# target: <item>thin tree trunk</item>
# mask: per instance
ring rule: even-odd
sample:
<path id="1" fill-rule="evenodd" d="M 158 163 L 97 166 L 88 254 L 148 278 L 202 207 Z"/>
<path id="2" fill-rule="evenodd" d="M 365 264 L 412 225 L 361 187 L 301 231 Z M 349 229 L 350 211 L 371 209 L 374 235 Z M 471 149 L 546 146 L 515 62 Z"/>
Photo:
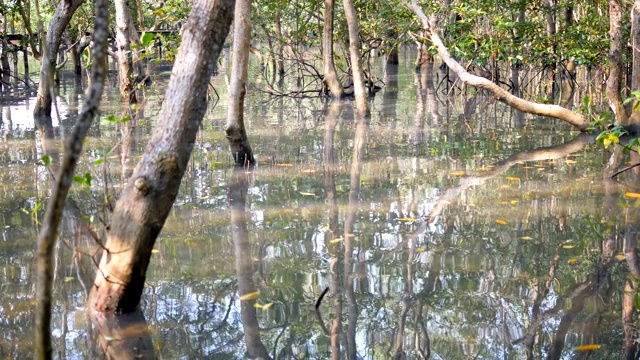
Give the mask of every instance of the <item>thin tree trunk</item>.
<path id="1" fill-rule="evenodd" d="M 186 170 L 198 130 L 207 107 L 207 88 L 215 65 L 228 33 L 234 11 L 234 0 L 196 0 L 184 29 L 182 38 L 157 125 L 141 159 L 124 189 L 115 207 L 107 233 L 106 249 L 101 259 L 89 300 L 89 307 L 99 312 L 132 312 L 138 307 L 144 284 L 152 249 L 178 193 L 181 180 Z"/>
<path id="2" fill-rule="evenodd" d="M 277 66 L 278 74 L 281 76 L 285 74 L 284 63 L 284 47 L 285 39 L 283 38 L 282 25 L 280 14 L 280 9 L 277 9 L 275 16 L 276 26 L 278 41 L 278 54 Z"/>
<path id="3" fill-rule="evenodd" d="M 63 32 L 70 21 L 73 15 L 80 5 L 84 3 L 84 0 L 61 0 L 57 6 L 49 27 L 46 37 L 42 54 L 42 59 L 40 75 L 40 80 L 34 114 L 36 116 L 51 116 L 52 107 L 53 77 L 56 67 L 57 56 Z"/>
<path id="4" fill-rule="evenodd" d="M 118 70 L 118 76 L 119 88 L 122 101 L 127 101 L 131 104 L 137 103 L 133 71 L 133 60 L 131 44 L 130 29 L 133 24 L 127 4 L 127 0 L 115 0 L 115 7 L 116 31 L 116 59 Z"/>
<path id="5" fill-rule="evenodd" d="M 359 36 L 360 36 L 357 16 L 354 5 L 353 0 L 343 0 L 343 4 L 347 21 L 349 36 L 349 50 L 354 87 L 354 92 L 356 104 L 357 117 L 369 117 L 370 115 L 367 100 L 366 90 L 360 52 L 361 48 Z"/>
<path id="6" fill-rule="evenodd" d="M 246 83 L 248 67 L 251 32 L 251 0 L 236 0 L 234 23 L 234 32 L 233 37 L 234 41 L 232 59 L 231 78 L 229 86 L 229 96 L 227 121 L 225 127 L 225 131 L 236 166 L 244 166 L 253 165 L 255 162 L 244 124 L 244 102 L 246 91 Z"/>
<path id="7" fill-rule="evenodd" d="M 609 34 L 610 39 L 609 60 L 610 64 L 609 77 L 607 80 L 606 91 L 607 98 L 611 109 L 615 116 L 615 123 L 618 125 L 627 125 L 628 116 L 624 107 L 621 97 L 622 63 L 622 44 L 623 40 L 622 25 L 622 17 L 621 4 L 620 0 L 609 0 L 610 29 Z"/>
<path id="8" fill-rule="evenodd" d="M 343 96 L 343 88 L 338 77 L 335 67 L 333 48 L 334 13 L 334 0 L 324 0 L 325 7 L 323 33 L 322 48 L 322 57 L 324 77 L 324 81 L 329 90 L 332 98 L 339 98 Z"/>
<path id="9" fill-rule="evenodd" d="M 72 132 L 65 141 L 65 149 L 62 162 L 53 191 L 52 197 L 48 204 L 42 228 L 38 237 L 37 255 L 36 310 L 36 359 L 50 359 L 52 355 L 51 337 L 50 330 L 52 300 L 51 296 L 53 276 L 53 251 L 57 233 L 68 192 L 73 180 L 76 165 L 81 153 L 85 137 L 97 112 L 102 93 L 106 68 L 108 25 L 108 0 L 96 0 L 96 15 L 94 21 L 94 61 L 92 69 L 92 86 L 88 89 L 82 111 Z"/>

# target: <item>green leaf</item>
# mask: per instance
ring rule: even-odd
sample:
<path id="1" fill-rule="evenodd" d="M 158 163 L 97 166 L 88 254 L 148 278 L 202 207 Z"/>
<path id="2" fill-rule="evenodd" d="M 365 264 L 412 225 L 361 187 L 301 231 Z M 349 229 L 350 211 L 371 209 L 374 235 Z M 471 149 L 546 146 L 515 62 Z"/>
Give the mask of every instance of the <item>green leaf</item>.
<path id="1" fill-rule="evenodd" d="M 104 158 L 101 158 L 97 160 L 94 163 L 95 166 L 100 165 L 104 163 Z"/>
<path id="2" fill-rule="evenodd" d="M 85 181 L 84 177 L 80 176 L 76 176 L 78 175 L 74 176 L 73 181 L 80 184 L 84 184 Z"/>
<path id="3" fill-rule="evenodd" d="M 155 37 L 153 33 L 146 33 L 146 32 L 142 34 L 141 37 L 140 42 L 141 40 L 142 47 L 146 47 L 153 41 Z"/>
<path id="4" fill-rule="evenodd" d="M 110 122 L 118 122 L 119 119 L 114 115 L 112 114 L 107 116 L 107 120 Z"/>
<path id="5" fill-rule="evenodd" d="M 43 155 L 41 159 L 44 164 L 44 165 L 49 166 L 51 163 L 51 157 L 48 155 Z"/>

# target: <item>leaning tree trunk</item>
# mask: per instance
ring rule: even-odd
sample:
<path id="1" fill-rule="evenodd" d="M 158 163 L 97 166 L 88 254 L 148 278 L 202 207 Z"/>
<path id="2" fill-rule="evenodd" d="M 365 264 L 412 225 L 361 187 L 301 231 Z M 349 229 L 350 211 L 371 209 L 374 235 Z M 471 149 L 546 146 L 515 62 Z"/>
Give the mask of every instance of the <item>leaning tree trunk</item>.
<path id="1" fill-rule="evenodd" d="M 98 312 L 132 312 L 138 307 L 144 284 L 152 249 L 178 193 L 181 180 L 185 172 L 202 119 L 207 108 L 207 88 L 216 63 L 228 33 L 234 10 L 234 0 L 196 0 L 184 28 L 182 40 L 175 62 L 157 125 L 143 155 L 123 191 L 120 199 L 116 204 L 107 233 L 106 248 L 101 259 L 89 300 L 89 307 Z"/>
<path id="2" fill-rule="evenodd" d="M 439 36 L 437 27 L 435 25 L 435 19 L 429 19 L 418 5 L 416 0 L 409 4 L 404 0 L 402 0 L 405 5 L 417 15 L 426 33 L 430 38 L 435 46 L 441 58 L 446 64 L 458 77 L 465 84 L 480 88 L 488 91 L 498 100 L 518 110 L 528 113 L 557 118 L 570 124 L 582 131 L 587 131 L 590 124 L 588 120 L 582 115 L 557 105 L 542 104 L 525 100 L 510 93 L 489 80 L 485 78 L 469 74 L 456 60 L 452 58 Z"/>
<path id="3" fill-rule="evenodd" d="M 248 139 L 244 123 L 244 102 L 246 91 L 246 83 L 249 57 L 251 33 L 251 0 L 237 0 L 235 6 L 234 29 L 233 37 L 234 41 L 232 59 L 231 78 L 229 88 L 229 96 L 227 121 L 225 127 L 225 131 L 236 166 L 244 166 L 253 165 L 255 161 Z"/>
<path id="4" fill-rule="evenodd" d="M 358 22 L 358 18 L 355 9 L 354 4 L 352 0 L 343 0 L 343 4 L 347 21 L 349 36 L 349 50 L 354 87 L 354 93 L 356 100 L 356 109 L 358 117 L 369 117 L 370 114 L 366 96 L 366 89 L 364 81 L 364 76 L 360 52 L 361 48 L 359 36 L 360 36 Z"/>
<path id="5" fill-rule="evenodd" d="M 606 91 L 607 98 L 615 117 L 615 123 L 618 125 L 626 125 L 628 117 L 621 98 L 621 81 L 623 72 L 622 65 L 622 44 L 623 40 L 622 25 L 622 17 L 621 4 L 620 0 L 609 0 L 610 29 L 609 34 L 610 38 L 609 61 L 610 63 L 609 76 L 607 80 Z"/>
<path id="6" fill-rule="evenodd" d="M 64 154 L 45 216 L 42 228 L 38 237 L 37 257 L 36 308 L 36 358 L 41 359 L 51 359 L 52 353 L 50 328 L 51 316 L 51 297 L 53 277 L 53 252 L 57 231 L 59 226 L 68 192 L 72 182 L 76 164 L 81 154 L 84 140 L 98 109 L 103 86 L 106 68 L 108 26 L 108 0 L 96 0 L 96 15 L 94 21 L 94 59 L 91 76 L 92 81 L 87 93 L 83 108 L 72 132 L 66 139 Z"/>
<path id="7" fill-rule="evenodd" d="M 324 77 L 324 81 L 330 93 L 332 98 L 339 98 L 343 96 L 343 88 L 339 80 L 335 67 L 333 56 L 333 41 L 334 19 L 334 0 L 324 0 L 325 8 L 323 34 L 322 47 L 323 52 L 322 57 Z"/>
<path id="8" fill-rule="evenodd" d="M 63 32 L 70 21 L 73 15 L 80 5 L 84 3 L 84 0 L 61 0 L 57 6 L 45 38 L 44 49 L 42 53 L 40 79 L 36 103 L 34 111 L 34 116 L 50 116 L 52 108 L 52 97 L 53 77 L 56 67 L 57 56 Z"/>
<path id="9" fill-rule="evenodd" d="M 129 11 L 127 0 L 115 0 L 115 7 L 116 31 L 116 51 L 115 51 L 118 70 L 118 79 L 121 101 L 127 101 L 131 104 L 137 103 L 133 71 L 133 58 L 132 53 L 130 31 L 133 24 Z"/>

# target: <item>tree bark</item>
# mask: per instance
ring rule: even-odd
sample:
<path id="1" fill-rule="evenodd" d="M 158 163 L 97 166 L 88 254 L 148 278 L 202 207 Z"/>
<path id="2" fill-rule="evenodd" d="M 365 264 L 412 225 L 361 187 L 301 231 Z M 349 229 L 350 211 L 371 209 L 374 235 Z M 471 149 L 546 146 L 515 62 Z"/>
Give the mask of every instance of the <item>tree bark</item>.
<path id="1" fill-rule="evenodd" d="M 52 98 L 53 76 L 56 68 L 57 56 L 63 32 L 77 9 L 86 0 L 61 0 L 57 6 L 49 27 L 45 40 L 44 48 L 42 52 L 40 79 L 36 104 L 34 110 L 34 116 L 51 116 L 52 104 Z"/>
<path id="2" fill-rule="evenodd" d="M 127 101 L 131 104 L 137 103 L 135 88 L 135 83 L 133 73 L 133 60 L 131 44 L 131 29 L 136 33 L 126 0 L 115 0 L 115 7 L 116 31 L 116 59 L 118 70 L 118 76 L 119 88 L 122 101 Z"/>
<path id="3" fill-rule="evenodd" d="M 640 0 L 635 0 L 631 12 L 631 37 L 632 65 L 631 90 L 634 91 L 640 90 Z"/>
<path id="4" fill-rule="evenodd" d="M 441 58 L 452 71 L 458 76 L 460 80 L 466 84 L 486 90 L 492 94 L 496 99 L 518 110 L 537 115 L 547 116 L 559 119 L 572 125 L 582 131 L 587 131 L 590 124 L 582 115 L 557 105 L 542 104 L 529 101 L 523 99 L 515 96 L 487 79 L 470 74 L 449 54 L 448 50 L 439 37 L 437 28 L 434 24 L 434 19 L 429 19 L 424 13 L 415 0 L 410 4 L 403 0 L 404 4 L 416 14 L 419 18 L 423 27 L 435 46 Z"/>
<path id="5" fill-rule="evenodd" d="M 622 17 L 621 4 L 620 0 L 609 0 L 610 29 L 609 34 L 610 39 L 609 60 L 610 63 L 609 76 L 607 80 L 606 91 L 607 98 L 611 109 L 614 113 L 616 125 L 627 125 L 628 116 L 624 107 L 621 95 L 621 83 L 623 71 L 622 68 L 622 44 L 623 40 L 622 25 Z"/>
<path id="6" fill-rule="evenodd" d="M 72 183 L 76 165 L 81 154 L 84 140 L 98 109 L 106 73 L 107 42 L 108 32 L 108 0 L 96 0 L 96 14 L 94 22 L 94 61 L 92 69 L 92 83 L 87 92 L 83 108 L 72 132 L 65 141 L 65 149 L 62 162 L 53 191 L 52 197 L 48 204 L 42 228 L 38 236 L 37 254 L 36 309 L 36 359 L 50 359 L 52 355 L 51 337 L 50 330 L 52 300 L 51 296 L 53 277 L 53 251 L 57 233 L 69 189 Z"/>
<path id="7" fill-rule="evenodd" d="M 232 64 L 231 73 L 231 78 L 229 86 L 229 96 L 227 121 L 225 127 L 225 131 L 236 166 L 249 166 L 254 164 L 255 162 L 244 124 L 244 102 L 246 91 L 246 83 L 248 67 L 251 32 L 251 0 L 237 0 L 235 5 Z"/>
<path id="8" fill-rule="evenodd" d="M 106 249 L 101 259 L 89 300 L 89 307 L 95 311 L 112 313 L 133 311 L 138 307 L 144 284 L 152 249 L 178 193 L 180 183 L 186 169 L 199 127 L 207 107 L 207 88 L 216 62 L 228 33 L 234 10 L 234 0 L 196 0 L 184 29 L 182 41 L 178 51 L 157 125 L 141 159 L 124 189 L 120 199 L 116 204 L 107 233 Z"/>
<path id="9" fill-rule="evenodd" d="M 369 117 L 370 115 L 366 93 L 366 89 L 360 51 L 361 50 L 361 46 L 359 37 L 360 35 L 357 16 L 354 5 L 353 0 L 343 0 L 343 4 L 348 27 L 349 37 L 349 52 L 351 63 L 351 68 L 354 86 L 354 92 L 356 104 L 356 112 L 358 117 Z"/>
<path id="10" fill-rule="evenodd" d="M 336 99 L 342 97 L 344 94 L 342 85 L 339 79 L 335 68 L 333 48 L 334 13 L 334 0 L 324 0 L 325 7 L 323 33 L 322 48 L 322 57 L 324 77 L 324 81 L 332 98 Z"/>

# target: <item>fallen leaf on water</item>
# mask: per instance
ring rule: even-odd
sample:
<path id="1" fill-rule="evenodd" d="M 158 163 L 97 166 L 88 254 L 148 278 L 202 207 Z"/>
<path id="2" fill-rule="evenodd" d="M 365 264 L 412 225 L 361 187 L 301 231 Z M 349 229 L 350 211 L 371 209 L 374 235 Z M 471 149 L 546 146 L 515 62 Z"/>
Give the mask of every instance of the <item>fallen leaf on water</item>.
<path id="1" fill-rule="evenodd" d="M 292 167 L 293 165 L 289 163 L 279 163 L 277 164 L 276 165 L 276 166 L 281 167 Z"/>
<path id="2" fill-rule="evenodd" d="M 449 175 L 456 176 L 463 176 L 464 174 L 464 172 L 462 171 L 453 171 L 449 172 Z"/>
<path id="3" fill-rule="evenodd" d="M 630 192 L 626 192 L 626 194 L 625 195 L 630 198 L 636 198 L 636 199 L 640 198 L 640 194 L 638 193 Z"/>
<path id="4" fill-rule="evenodd" d="M 419 253 L 420 251 L 421 253 L 425 251 L 426 250 L 422 247 L 420 247 L 417 249 Z"/>
<path id="5" fill-rule="evenodd" d="M 316 196 L 316 194 L 315 193 L 307 192 L 300 192 L 301 195 L 306 196 Z"/>
<path id="6" fill-rule="evenodd" d="M 70 276 L 69 277 L 65 277 L 64 280 L 65 282 L 69 282 L 75 279 L 73 278 L 75 277 Z"/>
<path id="7" fill-rule="evenodd" d="M 414 218 L 406 217 L 404 218 L 400 218 L 399 221 L 404 222 L 415 222 L 415 219 Z"/>
<path id="8" fill-rule="evenodd" d="M 528 236 L 523 236 L 518 239 L 526 241 L 530 240 L 533 240 L 533 238 Z"/>
<path id="9" fill-rule="evenodd" d="M 344 239 L 341 237 L 339 238 L 337 238 L 330 240 L 330 243 L 333 244 L 341 242 Z"/>
<path id="10" fill-rule="evenodd" d="M 572 165 L 577 163 L 577 161 L 569 159 L 565 160 L 565 163 L 568 165 Z"/>
<path id="11" fill-rule="evenodd" d="M 522 180 L 518 177 L 507 176 L 507 180 L 512 181 L 520 181 Z"/>
<path id="12" fill-rule="evenodd" d="M 572 245 L 563 245 L 562 247 L 565 249 L 572 249 L 576 246 Z"/>
<path id="13" fill-rule="evenodd" d="M 157 249 L 154 249 L 150 252 L 154 253 L 158 253 L 161 251 Z"/>
<path id="14" fill-rule="evenodd" d="M 242 295 L 241 295 L 239 299 L 242 301 L 247 301 L 256 299 L 260 294 L 259 290 L 254 292 L 249 293 Z"/>
<path id="15" fill-rule="evenodd" d="M 262 309 L 264 310 L 268 310 L 273 304 L 274 303 L 270 303 L 262 305 Z"/>
<path id="16" fill-rule="evenodd" d="M 571 258 L 567 260 L 568 264 L 573 264 L 577 263 L 578 260 L 575 258 Z"/>
<path id="17" fill-rule="evenodd" d="M 615 260 L 616 259 L 620 261 L 624 261 L 626 259 L 624 254 L 619 254 L 615 256 Z"/>
<path id="18" fill-rule="evenodd" d="M 506 221 L 501 219 L 497 219 L 496 222 L 497 224 L 505 226 L 503 225 L 507 225 L 507 222 Z"/>
<path id="19" fill-rule="evenodd" d="M 520 274 L 515 277 L 522 280 L 527 280 L 531 277 L 529 275 L 525 274 Z"/>
<path id="20" fill-rule="evenodd" d="M 584 344 L 586 345 L 581 345 L 576 347 L 575 350 L 578 351 L 588 351 L 597 350 L 601 348 L 601 345 L 599 344 Z"/>
<path id="21" fill-rule="evenodd" d="M 509 202 L 513 205 L 514 205 L 518 204 L 518 200 L 514 200 L 516 199 L 512 200 Z"/>
<path id="22" fill-rule="evenodd" d="M 314 169 L 304 169 L 300 171 L 303 173 L 315 173 L 318 171 Z"/>

